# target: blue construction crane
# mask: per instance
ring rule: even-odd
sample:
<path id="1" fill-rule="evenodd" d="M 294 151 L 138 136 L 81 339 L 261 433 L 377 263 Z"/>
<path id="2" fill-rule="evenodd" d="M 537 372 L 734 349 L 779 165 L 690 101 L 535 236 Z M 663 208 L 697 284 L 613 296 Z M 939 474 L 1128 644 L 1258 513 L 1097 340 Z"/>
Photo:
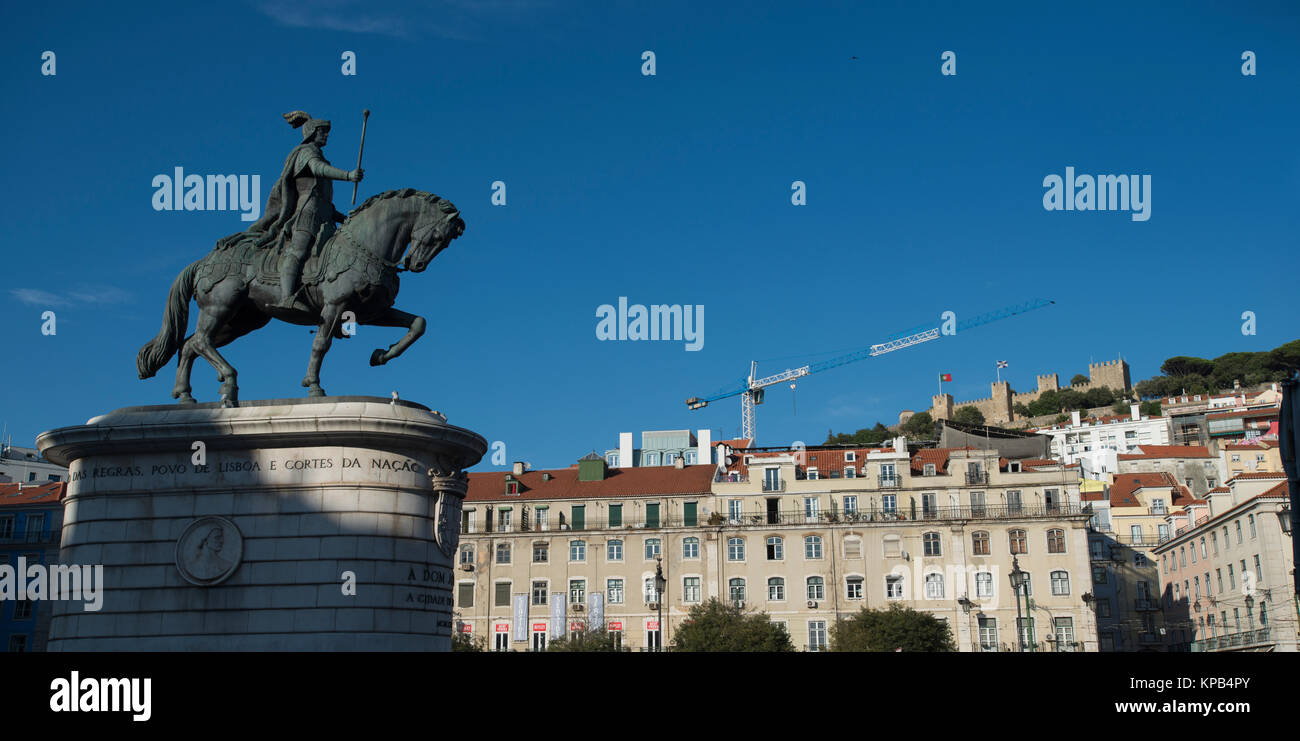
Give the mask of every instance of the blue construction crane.
<path id="1" fill-rule="evenodd" d="M 735 386 L 706 397 L 693 397 L 685 401 L 689 409 L 700 409 L 714 401 L 740 395 L 742 411 L 742 438 L 750 440 L 752 444 L 756 439 L 755 406 L 762 403 L 765 388 L 773 385 L 902 349 L 940 338 L 944 334 L 938 326 L 912 328 L 886 337 L 882 342 L 847 354 L 761 378 L 757 377 L 757 361 L 752 361 L 749 375 Z M 1050 300 L 1037 299 L 955 322 L 956 332 L 996 321 L 1053 304 Z"/>

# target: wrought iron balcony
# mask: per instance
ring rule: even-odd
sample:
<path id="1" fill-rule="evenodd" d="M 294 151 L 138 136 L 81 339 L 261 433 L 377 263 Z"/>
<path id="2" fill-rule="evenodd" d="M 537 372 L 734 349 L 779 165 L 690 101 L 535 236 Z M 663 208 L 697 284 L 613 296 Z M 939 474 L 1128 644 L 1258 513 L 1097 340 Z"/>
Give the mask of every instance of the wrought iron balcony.
<path id="1" fill-rule="evenodd" d="M 901 477 L 896 474 L 882 474 L 878 476 L 878 486 L 881 488 L 897 488 L 901 486 Z"/>
<path id="2" fill-rule="evenodd" d="M 988 485 L 989 481 L 989 475 L 987 472 L 977 471 L 973 472 L 968 470 L 965 475 L 966 484 L 971 485 Z"/>

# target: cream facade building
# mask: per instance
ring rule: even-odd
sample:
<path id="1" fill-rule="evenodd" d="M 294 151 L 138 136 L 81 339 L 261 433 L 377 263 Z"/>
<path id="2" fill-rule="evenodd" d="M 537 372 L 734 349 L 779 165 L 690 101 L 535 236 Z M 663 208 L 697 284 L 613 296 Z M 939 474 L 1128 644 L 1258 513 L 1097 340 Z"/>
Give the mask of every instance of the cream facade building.
<path id="1" fill-rule="evenodd" d="M 1029 575 L 1028 595 L 1020 595 L 1019 614 L 1024 643 L 1033 650 L 1097 650 L 1096 621 L 1092 610 L 1087 521 L 1079 500 L 1077 470 L 1048 461 L 1007 461 L 993 451 L 928 449 L 909 453 L 901 440 L 894 447 L 720 451 L 720 465 L 610 469 L 599 456 L 588 456 L 572 469 L 471 475 L 463 528 L 456 606 L 461 630 L 486 637 L 490 649 L 538 650 L 563 633 L 597 623 L 616 633 L 629 651 L 669 644 L 691 607 L 715 596 L 783 622 L 798 649 L 826 649 L 834 623 L 862 609 L 903 604 L 946 620 L 961 651 L 1017 651 L 1017 600 L 1008 580 L 1014 564 Z M 654 572 L 660 563 L 668 586 L 662 595 L 654 591 Z"/>
<path id="2" fill-rule="evenodd" d="M 1239 474 L 1201 501 L 1190 504 L 1170 520 L 1175 529 L 1173 536 L 1152 551 L 1159 561 L 1166 620 L 1178 624 L 1178 639 L 1194 652 L 1243 651 L 1270 652 L 1297 652 L 1297 605 L 1293 579 L 1292 534 L 1285 532 L 1278 514 L 1288 501 L 1288 488 L 1284 473 L 1255 472 Z"/>

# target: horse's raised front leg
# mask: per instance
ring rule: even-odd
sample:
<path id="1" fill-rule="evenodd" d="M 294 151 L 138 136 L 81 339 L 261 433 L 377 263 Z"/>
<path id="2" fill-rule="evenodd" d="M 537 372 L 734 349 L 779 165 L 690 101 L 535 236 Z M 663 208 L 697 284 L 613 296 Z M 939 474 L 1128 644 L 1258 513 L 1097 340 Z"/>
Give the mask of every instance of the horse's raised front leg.
<path id="1" fill-rule="evenodd" d="M 327 304 L 321 312 L 321 321 L 312 344 L 312 348 L 307 373 L 302 382 L 303 386 L 309 388 L 309 396 L 316 397 L 326 395 L 320 384 L 320 369 L 324 355 L 327 353 L 332 343 L 335 326 L 339 319 L 342 308 L 342 304 Z"/>
<path id="2" fill-rule="evenodd" d="M 383 365 L 400 355 L 424 333 L 426 322 L 424 318 L 394 308 L 390 308 L 367 323 L 372 326 L 395 327 L 404 327 L 408 330 L 405 335 L 387 349 L 376 349 L 372 354 L 369 365 L 376 366 Z"/>

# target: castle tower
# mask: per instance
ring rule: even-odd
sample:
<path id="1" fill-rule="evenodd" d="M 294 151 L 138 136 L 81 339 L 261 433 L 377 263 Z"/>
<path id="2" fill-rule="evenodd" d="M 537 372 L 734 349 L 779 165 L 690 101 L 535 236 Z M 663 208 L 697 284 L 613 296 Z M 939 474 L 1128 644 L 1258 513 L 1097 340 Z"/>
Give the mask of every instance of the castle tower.
<path id="1" fill-rule="evenodd" d="M 1099 386 L 1104 386 L 1125 394 L 1131 390 L 1131 384 L 1129 367 L 1126 361 L 1118 359 L 1099 363 L 1089 363 L 1089 376 L 1094 387 Z"/>
<path id="2" fill-rule="evenodd" d="M 1053 372 L 1048 374 L 1041 374 L 1037 375 L 1037 387 L 1040 394 L 1050 390 L 1053 391 L 1058 391 L 1060 388 L 1058 376 Z"/>
<path id="3" fill-rule="evenodd" d="M 936 420 L 946 420 L 952 418 L 954 400 L 952 394 L 945 394 L 932 395 L 932 417 Z"/>
<path id="4" fill-rule="evenodd" d="M 986 420 L 989 424 L 998 424 L 1010 422 L 1013 418 L 1012 407 L 1012 393 L 1008 381 L 996 381 L 991 383 L 991 405 L 992 414 L 990 418 Z"/>

